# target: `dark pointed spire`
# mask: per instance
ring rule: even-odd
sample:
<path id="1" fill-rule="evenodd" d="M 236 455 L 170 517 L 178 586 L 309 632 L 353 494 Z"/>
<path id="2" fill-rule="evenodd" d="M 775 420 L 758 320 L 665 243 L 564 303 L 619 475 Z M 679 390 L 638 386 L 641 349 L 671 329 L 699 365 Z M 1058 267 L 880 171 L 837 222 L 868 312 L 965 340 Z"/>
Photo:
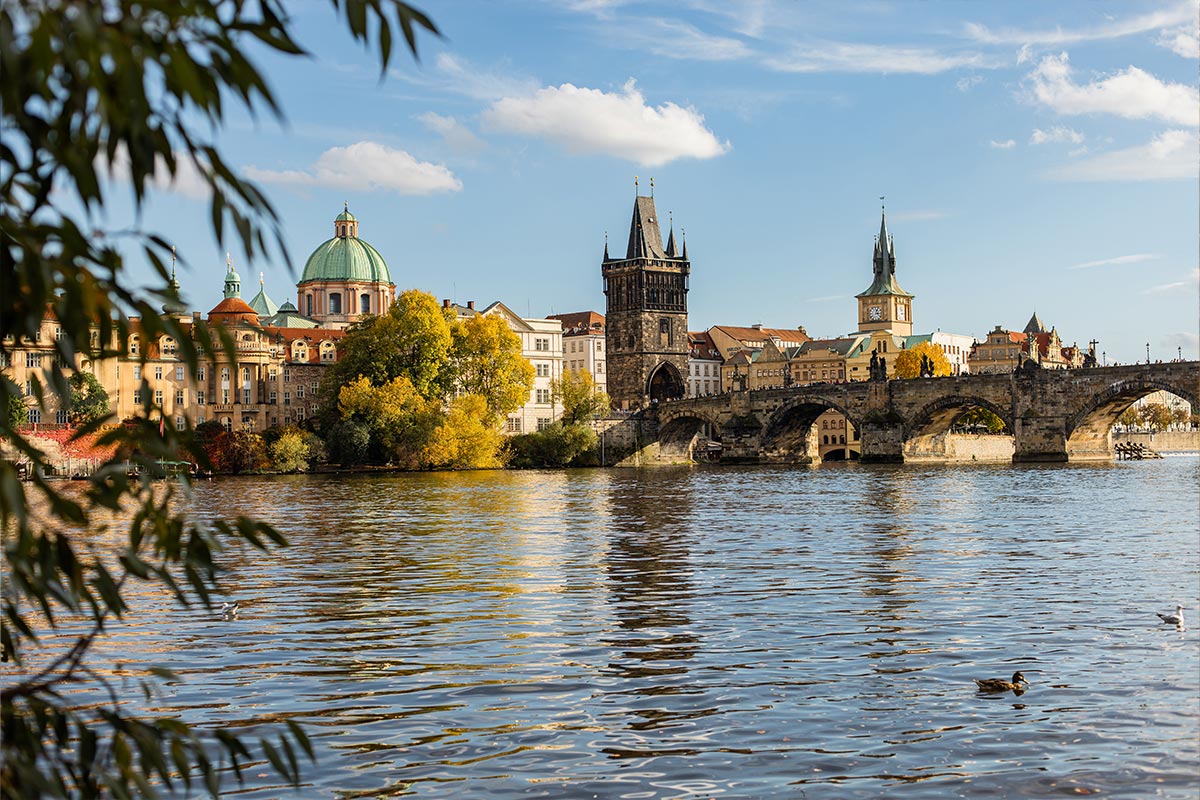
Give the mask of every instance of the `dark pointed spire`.
<path id="1" fill-rule="evenodd" d="M 608 238 L 608 233 L 609 232 L 605 231 L 604 240 L 604 248 L 603 261 L 607 262 L 607 261 L 611 260 L 609 255 Z"/>
<path id="2" fill-rule="evenodd" d="M 670 229 L 668 241 L 665 252 L 668 257 L 673 258 L 678 257 L 673 229 L 673 212 L 669 212 Z"/>
<path id="3" fill-rule="evenodd" d="M 682 242 L 682 251 L 681 258 L 685 261 L 689 260 L 688 255 L 686 240 L 686 230 L 681 228 Z"/>
<path id="4" fill-rule="evenodd" d="M 661 235 L 653 198 L 638 196 L 635 201 L 627 250 L 626 259 L 643 258 L 664 258 Z"/>

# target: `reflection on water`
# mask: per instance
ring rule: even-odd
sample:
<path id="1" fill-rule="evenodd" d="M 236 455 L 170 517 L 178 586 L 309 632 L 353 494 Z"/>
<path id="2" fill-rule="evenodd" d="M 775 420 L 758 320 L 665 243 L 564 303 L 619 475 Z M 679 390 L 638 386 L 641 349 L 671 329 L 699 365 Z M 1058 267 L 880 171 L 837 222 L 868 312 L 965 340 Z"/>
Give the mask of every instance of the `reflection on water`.
<path id="1" fill-rule="evenodd" d="M 195 515 L 252 513 L 277 523 L 293 546 L 269 557 L 233 551 L 225 587 L 243 605 L 242 619 L 232 622 L 146 594 L 103 648 L 114 661 L 164 664 L 185 676 L 155 706 L 197 722 L 248 725 L 297 718 L 312 731 L 320 759 L 297 796 L 252 769 L 244 794 L 250 797 L 882 797 L 1043 797 L 1059 794 L 1194 798 L 1200 755 L 1200 637 L 1159 624 L 1153 611 L 1200 602 L 1196 458 L 1099 466 L 920 468 L 849 465 L 817 469 L 707 469 L 228 479 L 201 484 L 191 507 Z M 973 678 L 1010 675 L 1017 668 L 1033 683 L 1022 696 L 976 694 Z"/>

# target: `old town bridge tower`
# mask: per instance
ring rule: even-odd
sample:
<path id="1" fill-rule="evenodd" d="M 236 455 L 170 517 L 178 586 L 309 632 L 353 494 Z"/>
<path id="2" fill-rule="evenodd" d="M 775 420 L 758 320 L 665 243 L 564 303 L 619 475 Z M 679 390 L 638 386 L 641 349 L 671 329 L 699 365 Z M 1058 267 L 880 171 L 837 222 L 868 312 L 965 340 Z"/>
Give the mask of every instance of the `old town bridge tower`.
<path id="1" fill-rule="evenodd" d="M 689 287 L 690 264 L 685 240 L 678 253 L 672 226 L 664 249 L 653 197 L 636 196 L 625 258 L 611 259 L 606 241 L 602 266 L 606 304 L 607 390 L 616 409 L 635 409 L 658 400 L 684 397 L 688 364 L 687 292 Z"/>

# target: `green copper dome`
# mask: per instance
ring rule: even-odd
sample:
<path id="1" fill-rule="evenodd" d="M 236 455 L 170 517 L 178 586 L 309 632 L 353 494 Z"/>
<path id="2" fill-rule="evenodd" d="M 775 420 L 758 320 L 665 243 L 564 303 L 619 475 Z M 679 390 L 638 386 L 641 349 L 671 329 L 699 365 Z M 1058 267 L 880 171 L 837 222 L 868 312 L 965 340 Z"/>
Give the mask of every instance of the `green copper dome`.
<path id="1" fill-rule="evenodd" d="M 376 249 L 364 241 L 350 237 L 334 237 L 319 245 L 308 258 L 300 283 L 312 281 L 339 281 L 392 283 L 386 262 Z"/>
<path id="2" fill-rule="evenodd" d="M 319 245 L 308 258 L 299 284 L 313 281 L 375 282 L 393 285 L 387 265 L 377 250 L 357 236 L 359 223 L 347 208 L 334 219 L 335 236 Z"/>

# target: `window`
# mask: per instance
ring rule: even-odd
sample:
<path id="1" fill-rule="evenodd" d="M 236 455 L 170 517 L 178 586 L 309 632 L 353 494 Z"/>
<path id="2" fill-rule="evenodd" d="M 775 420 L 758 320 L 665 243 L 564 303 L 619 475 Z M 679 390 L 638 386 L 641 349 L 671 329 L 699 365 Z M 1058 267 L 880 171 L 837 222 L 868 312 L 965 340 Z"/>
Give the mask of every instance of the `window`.
<path id="1" fill-rule="evenodd" d="M 68 421 L 68 415 L 65 409 L 61 409 L 56 412 L 55 418 L 55 422 L 60 425 L 65 425 Z"/>
<path id="2" fill-rule="evenodd" d="M 268 369 L 268 380 L 273 381 L 277 380 L 278 374 L 277 368 L 274 366 L 270 366 Z"/>
<path id="3" fill-rule="evenodd" d="M 171 337 L 164 337 L 161 341 L 161 351 L 163 356 L 174 357 L 177 352 L 177 346 L 175 340 Z"/>
<path id="4" fill-rule="evenodd" d="M 541 431 L 549 427 L 551 423 L 551 418 L 539 417 L 537 420 L 537 430 Z"/>
<path id="5" fill-rule="evenodd" d="M 6 368 L 11 366 L 11 355 L 7 352 L 0 352 L 0 368 Z"/>
<path id="6" fill-rule="evenodd" d="M 183 405 L 185 402 L 185 394 L 183 389 L 177 389 L 175 395 L 175 405 Z"/>
<path id="7" fill-rule="evenodd" d="M 298 400 L 304 398 L 304 388 L 303 384 L 298 384 L 296 388 L 296 396 Z"/>
<path id="8" fill-rule="evenodd" d="M 40 409 L 34 408 L 29 408 L 27 411 L 27 418 L 29 423 L 34 424 L 39 424 L 42 420 L 42 413 Z"/>
<path id="9" fill-rule="evenodd" d="M 251 371 L 249 367 L 244 367 L 242 370 L 242 382 L 247 383 L 251 381 Z"/>
<path id="10" fill-rule="evenodd" d="M 222 398 L 221 403 L 226 405 L 230 404 L 230 389 L 227 387 L 222 387 Z"/>
<path id="11" fill-rule="evenodd" d="M 232 419 L 229 417 L 225 417 L 222 421 L 222 427 L 228 432 L 232 432 Z"/>
<path id="12" fill-rule="evenodd" d="M 202 390 L 198 390 L 196 394 L 196 404 L 202 406 L 206 404 L 205 399 L 205 392 Z"/>
<path id="13" fill-rule="evenodd" d="M 206 378 L 206 371 L 205 367 L 201 366 L 197 368 L 197 381 L 204 381 Z"/>
<path id="14" fill-rule="evenodd" d="M 273 390 L 269 392 L 269 404 L 276 404 L 277 400 L 277 392 Z"/>
<path id="15" fill-rule="evenodd" d="M 130 337 L 128 347 L 130 355 L 135 355 L 135 356 L 139 354 L 139 343 L 137 335 Z"/>
<path id="16" fill-rule="evenodd" d="M 306 302 L 306 315 L 312 318 L 314 311 L 313 296 L 310 294 L 305 296 Z"/>
<path id="17" fill-rule="evenodd" d="M 305 412 L 302 406 L 296 409 L 295 416 L 297 421 L 302 421 L 305 417 Z"/>
<path id="18" fill-rule="evenodd" d="M 180 381 L 184 380 L 184 367 L 180 366 L 175 368 L 175 380 Z"/>
<path id="19" fill-rule="evenodd" d="M 309 386 L 310 388 L 310 392 L 315 396 L 318 391 L 318 381 L 312 381 Z"/>
<path id="20" fill-rule="evenodd" d="M 37 353 L 27 352 L 26 355 L 26 368 L 36 368 L 41 366 L 41 355 Z"/>
<path id="21" fill-rule="evenodd" d="M 546 338 L 535 337 L 535 351 L 550 351 L 550 340 Z"/>
<path id="22" fill-rule="evenodd" d="M 291 395 L 290 391 L 283 391 L 283 406 L 290 406 L 291 402 Z"/>
<path id="23" fill-rule="evenodd" d="M 522 428 L 521 419 L 520 417 L 508 417 L 506 424 L 506 431 L 512 433 L 520 433 Z"/>
<path id="24" fill-rule="evenodd" d="M 155 380 L 162 380 L 163 376 L 163 368 L 160 366 L 155 366 Z"/>
<path id="25" fill-rule="evenodd" d="M 290 382 L 290 370 L 288 367 L 284 367 L 283 372 L 283 382 Z"/>
<path id="26" fill-rule="evenodd" d="M 133 403 L 136 405 L 140 405 L 142 402 L 142 393 L 141 389 L 135 389 L 133 392 Z"/>
<path id="27" fill-rule="evenodd" d="M 340 293 L 331 293 L 329 296 L 329 314 L 338 314 L 342 313 L 342 298 Z"/>
<path id="28" fill-rule="evenodd" d="M 54 339 L 57 341 L 61 340 L 64 336 L 63 331 L 61 327 L 56 326 L 54 330 Z"/>
<path id="29" fill-rule="evenodd" d="M 221 380 L 224 382 L 228 382 L 230 375 L 230 369 L 227 367 L 221 367 Z"/>
<path id="30" fill-rule="evenodd" d="M 550 365 L 547 363 L 538 363 L 534 365 L 537 377 L 548 377 L 550 374 Z"/>
<path id="31" fill-rule="evenodd" d="M 251 388 L 243 388 L 243 396 L 242 403 L 247 405 L 251 403 Z"/>
<path id="32" fill-rule="evenodd" d="M 595 348 L 597 352 L 603 352 L 603 342 L 598 340 L 596 342 L 596 348 Z"/>
<path id="33" fill-rule="evenodd" d="M 163 403 L 163 391 L 160 389 L 154 391 L 154 400 L 155 404 L 161 407 Z"/>
<path id="34" fill-rule="evenodd" d="M 550 402 L 551 391 L 547 389 L 536 389 L 536 402 L 544 404 Z"/>
<path id="35" fill-rule="evenodd" d="M 333 361 L 336 357 L 336 349 L 332 342 L 328 341 L 322 343 L 320 350 L 320 359 L 323 361 Z"/>
<path id="36" fill-rule="evenodd" d="M 185 418 L 181 415 L 176 415 L 175 420 L 175 426 L 177 430 L 183 430 L 185 427 Z"/>
<path id="37" fill-rule="evenodd" d="M 365 314 L 371 313 L 370 295 L 364 292 L 360 297 L 360 313 Z"/>

